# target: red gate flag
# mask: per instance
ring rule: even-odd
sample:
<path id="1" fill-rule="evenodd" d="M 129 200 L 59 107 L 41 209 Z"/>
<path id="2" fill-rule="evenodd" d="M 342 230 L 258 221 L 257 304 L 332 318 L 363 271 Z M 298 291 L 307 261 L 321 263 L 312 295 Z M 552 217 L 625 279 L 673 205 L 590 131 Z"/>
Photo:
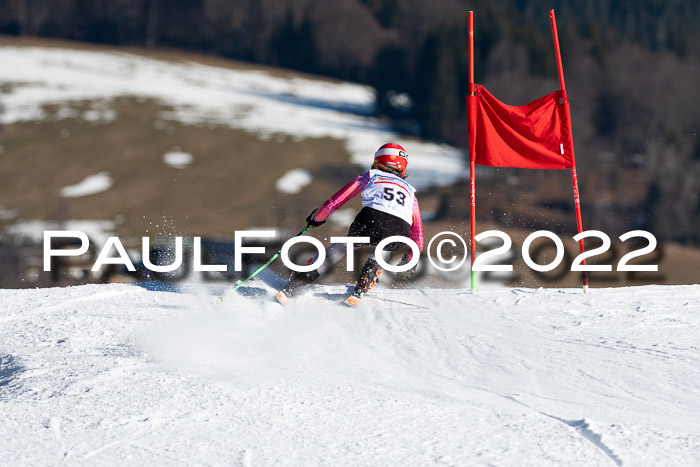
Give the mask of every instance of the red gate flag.
<path id="1" fill-rule="evenodd" d="M 482 86 L 474 83 L 474 44 L 473 11 L 468 14 L 469 54 L 469 85 L 467 106 L 470 164 L 470 201 L 471 243 L 470 250 L 472 266 L 471 277 L 472 292 L 476 292 L 476 278 L 474 268 L 476 253 L 476 230 L 475 213 L 476 209 L 475 164 L 500 167 L 510 167 L 540 169 L 571 169 L 578 234 L 583 231 L 573 143 L 570 111 L 565 87 L 562 63 L 554 10 L 550 10 L 550 20 L 557 63 L 560 89 L 523 106 L 509 106 L 499 101 Z M 588 292 L 587 270 L 583 269 L 582 276 L 584 293 Z M 580 252 L 585 253 L 583 237 L 579 239 Z M 585 266 L 585 258 L 580 263 Z"/>
<path id="2" fill-rule="evenodd" d="M 469 157 L 477 164 L 489 166 L 541 169 L 565 169 L 574 167 L 573 144 L 569 106 L 568 102 L 563 102 L 561 89 L 523 106 L 510 106 L 499 101 L 481 85 L 473 84 L 474 94 L 467 97 L 468 119 L 470 131 L 472 153 Z"/>

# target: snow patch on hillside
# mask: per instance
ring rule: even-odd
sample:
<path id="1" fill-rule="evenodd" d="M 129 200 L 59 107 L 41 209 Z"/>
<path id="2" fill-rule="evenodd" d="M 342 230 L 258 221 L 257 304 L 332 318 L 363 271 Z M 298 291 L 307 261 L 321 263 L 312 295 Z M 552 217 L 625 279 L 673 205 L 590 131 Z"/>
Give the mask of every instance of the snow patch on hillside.
<path id="1" fill-rule="evenodd" d="M 18 213 L 18 211 L 14 209 L 10 209 L 2 205 L 0 205 L 0 220 L 11 220 L 17 217 Z"/>
<path id="2" fill-rule="evenodd" d="M 378 147 L 389 141 L 401 141 L 410 156 L 411 183 L 419 189 L 435 185 L 446 185 L 467 176 L 468 169 L 461 150 L 450 146 L 414 141 L 404 141 L 385 123 L 373 117 L 374 93 L 370 87 L 349 83 L 277 76 L 263 71 L 238 70 L 214 67 L 191 62 L 174 62 L 142 57 L 135 54 L 51 48 L 6 46 L 0 48 L 0 85 L 8 89 L 3 96 L 4 112 L 0 117 L 0 124 L 45 119 L 43 105 L 92 100 L 98 100 L 98 106 L 82 114 L 70 111 L 57 113 L 58 118 L 75 118 L 79 116 L 90 121 L 104 123 L 116 118 L 116 114 L 105 107 L 105 101 L 120 96 L 134 96 L 154 100 L 173 108 L 161 113 L 161 118 L 195 125 L 212 123 L 247 130 L 267 140 L 285 134 L 294 140 L 329 137 L 344 140 L 354 163 L 364 168 L 371 164 L 372 156 Z"/>
<path id="3" fill-rule="evenodd" d="M 181 169 L 185 169 L 193 162 L 194 158 L 192 154 L 183 151 L 178 149 L 174 149 L 167 152 L 163 155 L 163 162 L 167 165 L 174 168 Z"/>
<path id="4" fill-rule="evenodd" d="M 303 188 L 311 183 L 313 178 L 309 170 L 303 169 L 292 169 L 284 174 L 280 179 L 278 179 L 275 185 L 277 190 L 286 194 L 295 194 L 300 192 Z"/>
<path id="5" fill-rule="evenodd" d="M 104 192 L 113 186 L 113 180 L 109 173 L 105 171 L 88 176 L 79 183 L 65 187 L 60 190 L 60 196 L 65 197 L 82 197 Z"/>
<path id="6" fill-rule="evenodd" d="M 7 227 L 8 233 L 14 236 L 26 238 L 36 242 L 43 242 L 44 238 L 44 232 L 51 230 L 67 230 L 84 232 L 90 240 L 96 243 L 96 246 L 102 246 L 113 233 L 117 223 L 113 221 L 97 220 L 60 220 L 48 221 L 33 220 L 31 221 L 21 221 Z"/>

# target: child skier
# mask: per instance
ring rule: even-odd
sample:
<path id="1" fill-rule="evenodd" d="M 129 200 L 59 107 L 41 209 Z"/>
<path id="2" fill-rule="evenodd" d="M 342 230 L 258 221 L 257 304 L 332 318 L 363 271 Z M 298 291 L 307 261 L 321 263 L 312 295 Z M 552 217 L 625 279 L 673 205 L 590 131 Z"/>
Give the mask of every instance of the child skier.
<path id="1" fill-rule="evenodd" d="M 369 237 L 371 246 L 375 246 L 385 238 L 396 235 L 408 237 L 416 243 L 421 252 L 423 248 L 423 238 L 422 219 L 414 188 L 405 181 L 407 174 L 407 154 L 403 147 L 397 144 L 389 143 L 381 146 L 375 154 L 373 164 L 370 170 L 358 176 L 309 215 L 306 220 L 308 225 L 316 227 L 324 223 L 329 216 L 352 198 L 361 194 L 363 207 L 354 220 L 347 235 L 353 237 Z M 326 250 L 326 260 L 318 269 L 308 272 L 293 273 L 284 289 L 276 295 L 276 300 L 283 305 L 302 288 L 311 283 L 330 269 L 347 254 L 347 244 L 335 243 Z M 357 306 L 363 295 L 375 285 L 381 270 L 372 251 L 361 271 L 353 294 L 343 302 L 350 306 Z M 391 251 L 400 248 L 404 244 L 396 242 L 387 246 L 384 250 Z M 402 258 L 400 265 L 407 264 L 412 258 L 412 250 Z"/>

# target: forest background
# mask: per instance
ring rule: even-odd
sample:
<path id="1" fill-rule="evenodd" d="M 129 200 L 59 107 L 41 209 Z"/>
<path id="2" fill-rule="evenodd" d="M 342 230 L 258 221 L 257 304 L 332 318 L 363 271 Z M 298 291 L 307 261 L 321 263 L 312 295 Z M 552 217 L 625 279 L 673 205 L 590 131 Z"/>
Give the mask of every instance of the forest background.
<path id="1" fill-rule="evenodd" d="M 451 143 L 467 150 L 465 100 L 467 85 L 467 10 L 475 11 L 476 81 L 485 85 L 503 102 L 518 106 L 558 88 L 548 11 L 556 10 L 568 92 L 572 108 L 574 136 L 587 226 L 615 234 L 633 227 L 651 230 L 661 241 L 700 245 L 700 140 L 696 134 L 700 123 L 700 38 L 700 4 L 692 1 L 623 0 L 619 1 L 505 0 L 480 1 L 452 0 L 178 0 L 0 0 L 0 35 L 51 37 L 114 45 L 184 49 L 368 84 L 376 90 L 376 115 L 391 122 L 400 132 Z M 517 173 L 530 189 L 537 189 L 537 170 Z M 566 212 L 574 208 L 569 201 L 559 208 Z"/>

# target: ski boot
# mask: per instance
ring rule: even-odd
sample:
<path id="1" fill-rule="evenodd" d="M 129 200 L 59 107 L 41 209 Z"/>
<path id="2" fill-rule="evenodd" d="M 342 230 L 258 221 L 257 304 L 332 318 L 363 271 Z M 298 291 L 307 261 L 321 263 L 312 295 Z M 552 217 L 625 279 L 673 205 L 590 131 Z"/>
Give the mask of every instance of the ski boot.
<path id="1" fill-rule="evenodd" d="M 275 299 L 278 303 L 285 307 L 288 302 L 289 298 L 296 294 L 299 290 L 315 281 L 320 275 L 317 270 L 306 272 L 293 272 L 290 276 L 290 278 L 286 286 L 281 291 L 276 294 Z"/>
<path id="2" fill-rule="evenodd" d="M 378 263 L 371 257 L 365 264 L 361 270 L 360 277 L 355 287 L 353 294 L 344 300 L 344 304 L 351 307 L 356 307 L 358 306 L 363 295 L 375 286 L 382 271 Z"/>

